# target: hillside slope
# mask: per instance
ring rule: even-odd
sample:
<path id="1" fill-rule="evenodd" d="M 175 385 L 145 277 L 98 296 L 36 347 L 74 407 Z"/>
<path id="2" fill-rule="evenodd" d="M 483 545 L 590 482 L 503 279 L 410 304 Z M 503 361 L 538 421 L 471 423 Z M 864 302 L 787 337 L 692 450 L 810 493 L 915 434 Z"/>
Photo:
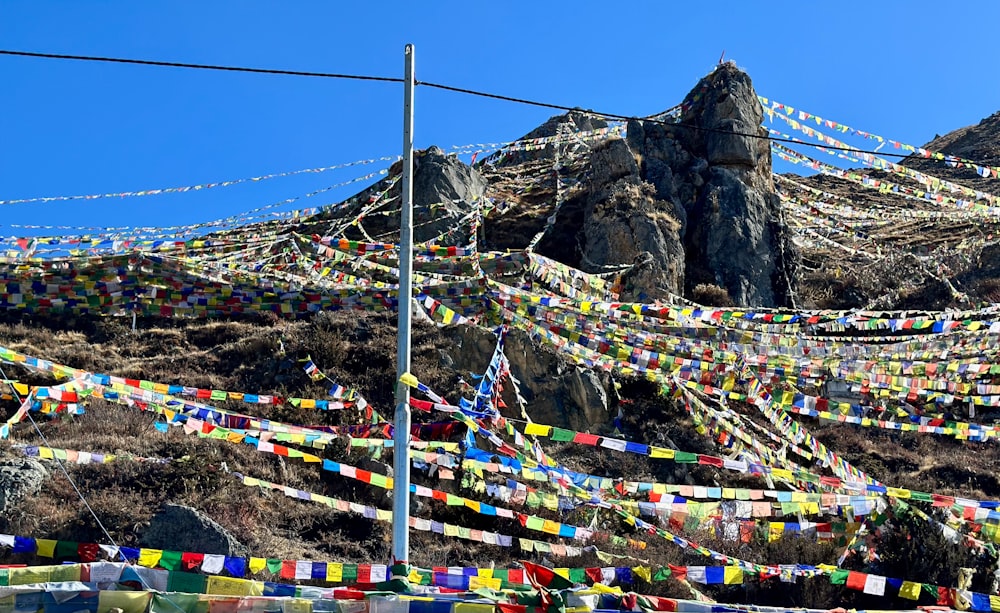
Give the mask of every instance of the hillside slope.
<path id="1" fill-rule="evenodd" d="M 929 187 L 896 168 L 890 181 L 901 189 L 858 187 L 858 176 L 773 177 L 762 131 L 753 132 L 763 112 L 746 74 L 726 64 L 698 83 L 682 104 L 655 118 L 613 125 L 577 112 L 557 117 L 472 168 L 434 148 L 417 158 L 415 323 L 411 379 L 414 401 L 412 564 L 418 567 L 516 568 L 521 560 L 567 569 L 575 583 L 605 580 L 647 594 L 788 606 L 900 609 L 997 592 L 1000 493 L 998 308 L 982 305 L 999 286 L 990 206 L 901 195 Z M 0 527 L 3 564 L 78 560 L 90 542 L 180 554 L 215 554 L 238 560 L 270 560 L 244 577 L 299 584 L 374 584 L 358 576 L 296 578 L 294 562 L 388 563 L 392 416 L 395 382 L 398 165 L 387 178 L 319 214 L 234 228 L 195 240 L 137 243 L 68 256 L 45 253 L 44 241 L 0 262 L 0 351 L 4 382 L 0 404 Z M 1000 115 L 933 142 L 951 153 L 994 164 Z M 914 158 L 905 167 L 957 183 L 961 170 Z M 889 578 L 893 589 L 866 591 L 860 573 Z M 886 170 L 872 170 L 868 180 L 889 181 Z M 901 582 L 924 584 L 913 599 Z M 984 193 L 996 178 L 968 185 Z"/>

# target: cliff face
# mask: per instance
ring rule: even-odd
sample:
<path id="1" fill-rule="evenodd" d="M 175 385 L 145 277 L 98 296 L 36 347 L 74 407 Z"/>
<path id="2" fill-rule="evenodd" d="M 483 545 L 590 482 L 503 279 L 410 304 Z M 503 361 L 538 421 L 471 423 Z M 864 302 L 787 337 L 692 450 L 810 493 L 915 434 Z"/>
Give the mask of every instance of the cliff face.
<path id="1" fill-rule="evenodd" d="M 628 145 L 642 161 L 641 177 L 654 186 L 657 198 L 673 203 L 673 210 L 680 222 L 680 238 L 684 248 L 684 289 L 688 296 L 697 285 L 710 284 L 725 289 L 735 304 L 751 306 L 784 306 L 793 303 L 796 254 L 784 222 L 771 175 L 772 169 L 768 140 L 750 135 L 767 136 L 761 127 L 762 111 L 748 74 L 727 63 L 703 79 L 686 98 L 680 125 L 672 126 L 634 120 L 628 127 Z"/>
<path id="2" fill-rule="evenodd" d="M 750 306 L 781 306 L 792 305 L 797 258 L 773 184 L 770 152 L 762 125 L 762 110 L 748 75 L 727 63 L 703 79 L 687 96 L 679 125 L 649 120 L 630 121 L 626 140 L 611 138 L 592 146 L 568 143 L 548 147 L 546 157 L 556 162 L 555 149 L 559 147 L 559 163 L 554 172 L 560 188 L 545 193 L 559 199 L 555 229 L 538 245 L 538 252 L 588 272 L 627 269 L 622 278 L 623 300 L 647 301 L 669 298 L 671 294 L 691 297 L 699 284 L 722 287 L 734 304 Z M 596 126 L 573 114 L 550 119 L 537 133 L 546 136 Z M 520 153 L 505 160 L 497 176 L 510 175 L 512 165 L 531 170 L 526 157 Z M 528 161 L 535 163 L 543 157 L 535 153 Z M 506 235 L 505 245 L 517 244 Z M 503 220 L 494 223 L 503 228 Z"/>

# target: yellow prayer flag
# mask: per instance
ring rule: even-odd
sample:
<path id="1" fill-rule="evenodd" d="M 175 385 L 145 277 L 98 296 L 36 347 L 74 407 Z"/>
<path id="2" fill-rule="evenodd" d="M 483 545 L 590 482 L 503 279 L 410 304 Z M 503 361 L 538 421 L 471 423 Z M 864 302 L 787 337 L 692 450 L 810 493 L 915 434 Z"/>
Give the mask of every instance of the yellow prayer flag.
<path id="1" fill-rule="evenodd" d="M 209 576 L 206 585 L 206 593 L 210 594 L 234 596 L 263 596 L 263 583 L 258 581 L 254 581 L 237 578 L 218 576 Z"/>
<path id="2" fill-rule="evenodd" d="M 652 577 L 650 568 L 645 566 L 637 566 L 632 568 L 632 570 L 635 575 L 640 577 L 648 583 L 652 583 Z"/>
<path id="3" fill-rule="evenodd" d="M 497 578 L 483 578 L 476 576 L 471 576 L 469 579 L 469 589 L 474 590 L 484 588 L 499 591 L 501 588 L 501 579 Z"/>
<path id="4" fill-rule="evenodd" d="M 262 572 L 266 567 L 266 558 L 252 557 L 249 560 L 249 569 L 251 573 L 256 574 Z"/>
<path id="5" fill-rule="evenodd" d="M 454 613 L 494 613 L 495 607 L 492 603 L 486 604 L 467 602 L 455 602 L 453 609 Z"/>
<path id="6" fill-rule="evenodd" d="M 162 557 L 162 550 L 154 549 L 141 548 L 138 563 L 139 565 L 151 568 L 156 567 Z"/>
<path id="7" fill-rule="evenodd" d="M 55 554 L 56 540 L 44 539 L 35 539 L 36 543 L 36 552 L 38 556 L 47 557 L 52 558 Z"/>
<path id="8" fill-rule="evenodd" d="M 769 522 L 769 529 L 768 538 L 769 542 L 773 542 L 778 540 L 781 538 L 784 531 L 784 522 Z"/>
<path id="9" fill-rule="evenodd" d="M 98 605 L 97 610 L 105 612 L 115 608 L 119 609 L 124 613 L 145 613 L 149 604 L 152 592 L 114 591 L 108 590 L 104 590 L 99 593 Z"/>
<path id="10" fill-rule="evenodd" d="M 53 566 L 40 566 L 30 567 L 10 568 L 8 576 L 8 584 L 12 586 L 32 584 L 49 582 L 52 572 Z"/>
<path id="11" fill-rule="evenodd" d="M 792 472 L 786 469 L 772 468 L 771 474 L 774 478 L 783 480 L 788 481 L 792 481 Z"/>
<path id="12" fill-rule="evenodd" d="M 741 585 L 744 581 L 744 570 L 735 566 L 726 566 L 724 569 L 724 584 L 729 585 Z"/>
<path id="13" fill-rule="evenodd" d="M 524 429 L 524 434 L 532 436 L 548 436 L 551 431 L 551 426 L 534 423 L 528 423 Z"/>
<path id="14" fill-rule="evenodd" d="M 669 459 L 674 459 L 674 450 L 670 449 L 652 446 L 650 448 L 650 457 L 654 458 Z"/>
<path id="15" fill-rule="evenodd" d="M 343 563 L 328 563 L 327 568 L 326 581 L 332 583 L 340 583 L 343 579 Z"/>
<path id="16" fill-rule="evenodd" d="M 898 592 L 899 597 L 914 600 L 918 600 L 921 592 L 921 584 L 914 582 L 904 580 Z"/>

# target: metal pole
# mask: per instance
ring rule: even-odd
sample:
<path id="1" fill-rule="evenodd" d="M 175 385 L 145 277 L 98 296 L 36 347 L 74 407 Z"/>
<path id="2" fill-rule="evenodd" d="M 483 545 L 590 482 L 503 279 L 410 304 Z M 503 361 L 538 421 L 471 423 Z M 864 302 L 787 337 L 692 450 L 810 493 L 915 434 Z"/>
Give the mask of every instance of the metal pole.
<path id="1" fill-rule="evenodd" d="M 412 261 L 413 139 L 414 46 L 408 43 L 405 48 L 405 68 L 403 134 L 403 155 L 399 252 L 397 379 L 395 399 L 393 462 L 394 471 L 392 552 L 394 564 L 409 562 L 409 544 L 408 531 L 410 486 L 410 465 L 409 456 L 410 430 L 409 387 L 399 379 L 410 370 L 411 353 L 410 349 L 412 294 Z"/>

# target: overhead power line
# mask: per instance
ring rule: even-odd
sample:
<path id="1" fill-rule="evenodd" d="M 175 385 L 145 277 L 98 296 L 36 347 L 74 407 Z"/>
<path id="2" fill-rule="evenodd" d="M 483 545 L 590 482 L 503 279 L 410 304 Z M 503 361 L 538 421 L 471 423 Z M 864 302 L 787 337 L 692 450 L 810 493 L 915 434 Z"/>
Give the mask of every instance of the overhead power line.
<path id="1" fill-rule="evenodd" d="M 738 132 L 688 124 L 603 112 L 521 98 L 430 82 L 415 80 L 416 85 L 469 95 L 564 111 L 579 111 L 614 120 L 625 121 L 636 119 L 673 128 L 685 129 L 806 146 L 822 149 L 874 155 L 904 159 L 917 156 L 840 146 L 805 142 L 794 139 L 788 139 L 759 134 Z M 0 55 L 16 56 L 49 59 L 58 59 L 101 62 L 222 71 L 356 80 L 381 82 L 404 83 L 404 78 L 352 74 L 242 67 L 109 57 L 33 52 L 14 50 L 0 50 Z"/>
<path id="2" fill-rule="evenodd" d="M 9 50 L 0 50 L 0 55 L 18 56 L 51 59 L 58 59 L 101 62 L 181 68 L 250 73 L 315 77 L 403 83 L 403 78 L 335 73 L 259 68 L 241 67 L 149 60 L 46 53 Z"/>

